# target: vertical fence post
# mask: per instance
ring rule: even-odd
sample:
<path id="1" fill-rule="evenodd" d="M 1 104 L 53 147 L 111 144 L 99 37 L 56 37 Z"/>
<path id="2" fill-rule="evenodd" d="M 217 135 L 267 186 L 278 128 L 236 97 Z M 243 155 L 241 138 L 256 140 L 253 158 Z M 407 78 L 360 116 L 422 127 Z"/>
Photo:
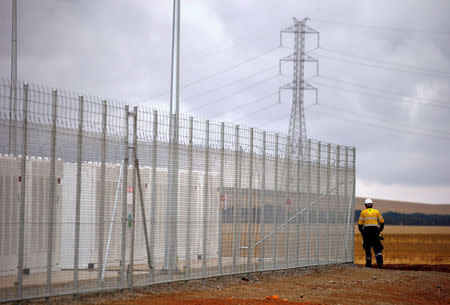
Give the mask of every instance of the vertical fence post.
<path id="1" fill-rule="evenodd" d="M 124 122 L 125 126 L 124 149 L 124 160 L 123 183 L 122 208 L 122 220 L 121 253 L 121 277 L 120 275 L 121 283 L 120 281 L 121 288 L 125 288 L 125 275 L 126 253 L 126 236 L 127 214 L 127 195 L 128 177 L 129 155 L 129 107 L 127 104 L 125 107 L 125 118 Z"/>
<path id="2" fill-rule="evenodd" d="M 102 103 L 102 137 L 101 156 L 100 193 L 100 200 L 99 215 L 100 213 L 99 221 L 98 244 L 99 248 L 98 259 L 98 287 L 102 287 L 102 274 L 103 258 L 104 236 L 104 217 L 105 195 L 105 184 L 106 151 L 106 138 L 107 116 L 107 102 L 104 100 Z"/>
<path id="3" fill-rule="evenodd" d="M 326 194 L 327 194 L 326 198 L 326 202 L 327 208 L 326 209 L 327 217 L 326 223 L 327 241 L 327 264 L 331 263 L 330 262 L 330 235 L 331 237 L 330 230 L 330 208 L 329 206 L 330 202 L 329 198 L 330 182 L 331 159 L 331 145 L 327 143 L 327 177 Z"/>
<path id="4" fill-rule="evenodd" d="M 345 150 L 345 162 L 344 183 L 344 202 L 347 208 L 348 205 L 350 211 L 350 206 L 351 206 L 348 199 L 348 169 L 349 171 L 348 164 L 348 148 L 346 145 Z M 344 263 L 347 259 L 349 250 L 348 247 L 348 234 L 349 230 L 348 229 L 350 214 L 350 212 L 348 212 L 345 229 L 344 241 L 345 253 Z"/>
<path id="5" fill-rule="evenodd" d="M 353 181 L 352 199 L 352 203 L 350 209 L 349 207 L 350 214 L 355 208 L 355 197 L 356 177 L 356 148 L 354 147 L 352 148 L 353 152 L 353 176 L 352 183 Z M 351 253 L 354 253 L 354 243 L 352 239 L 351 240 L 350 242 L 351 246 Z M 352 234 L 351 236 L 354 236 L 355 232 L 355 227 L 351 221 L 350 224 L 351 222 Z M 351 261 L 352 263 L 354 260 L 354 256 L 352 256 Z M 351 218 L 352 220 L 354 216 L 352 214 Z"/>
<path id="6" fill-rule="evenodd" d="M 193 145 L 193 117 L 189 117 L 189 137 L 188 160 L 188 190 L 187 199 L 186 234 L 186 278 L 190 278 L 191 264 L 191 227 L 192 195 L 192 179 Z"/>
<path id="7" fill-rule="evenodd" d="M 321 143 L 319 140 L 318 145 L 317 166 L 317 203 L 315 204 L 316 208 L 316 265 L 319 265 L 320 259 L 320 251 L 319 247 L 320 235 L 320 223 L 319 219 L 320 215 L 319 213 L 320 201 L 320 197 L 321 191 L 320 193 L 321 171 Z"/>
<path id="8" fill-rule="evenodd" d="M 203 279 L 205 279 L 207 275 L 206 273 L 207 249 L 207 232 L 208 226 L 207 228 L 208 218 L 207 220 L 208 215 L 209 193 L 209 120 L 206 121 L 205 138 L 205 176 L 204 180 L 203 199 L 203 251 L 202 256 L 203 262 L 202 260 L 203 266 Z"/>
<path id="9" fill-rule="evenodd" d="M 334 216 L 335 236 L 335 257 L 334 262 L 337 263 L 338 255 L 339 242 L 338 241 L 340 233 L 339 232 L 338 219 L 338 215 L 340 212 L 340 196 L 339 192 L 340 182 L 340 177 L 339 173 L 340 169 L 340 147 L 338 144 L 337 148 L 336 161 L 336 206 L 334 210 L 335 218 Z"/>
<path id="10" fill-rule="evenodd" d="M 21 171 L 21 175 L 20 204 L 20 218 L 19 237 L 18 270 L 17 293 L 17 297 L 22 298 L 23 271 L 24 247 L 25 207 L 27 174 L 26 167 L 27 149 L 27 145 L 28 103 L 28 83 L 23 86 L 23 128 L 22 135 L 23 133 L 23 142 Z"/>
<path id="11" fill-rule="evenodd" d="M 135 239 L 136 217 L 136 194 L 137 190 L 136 183 L 137 171 L 136 167 L 137 149 L 137 106 L 135 106 L 133 110 L 133 116 L 132 114 L 133 122 L 133 140 L 132 157 L 132 161 L 131 163 L 133 167 L 132 188 L 132 220 L 131 233 L 130 266 L 129 283 L 130 289 L 133 285 L 134 268 L 135 244 Z"/>
<path id="12" fill-rule="evenodd" d="M 172 268 L 171 263 L 171 247 L 170 245 L 172 233 L 172 225 L 173 219 L 172 215 L 173 209 L 173 155 L 174 138 L 173 133 L 175 116 L 171 111 L 169 114 L 169 132 L 168 155 L 168 164 L 167 181 L 166 204 L 165 208 L 164 235 L 164 265 L 163 269 L 169 273 L 170 277 L 172 276 L 171 271 Z"/>
<path id="13" fill-rule="evenodd" d="M 223 210 L 225 202 L 224 185 L 224 128 L 225 126 L 223 122 L 221 124 L 220 150 L 221 148 L 220 155 L 220 191 L 219 198 L 220 202 L 219 209 L 219 216 L 218 243 L 218 274 L 222 276 L 222 234 L 223 218 Z"/>
<path id="14" fill-rule="evenodd" d="M 179 180 L 179 121 L 179 115 L 178 110 L 175 115 L 174 126 L 174 130 L 173 161 L 172 191 L 172 215 L 170 245 L 170 264 L 171 268 L 170 273 L 170 278 L 172 281 L 173 275 L 177 273 L 177 259 L 178 237 L 178 220 L 179 198 L 178 194 Z"/>
<path id="15" fill-rule="evenodd" d="M 81 186 L 82 164 L 83 140 L 83 125 L 84 103 L 84 99 L 81 95 L 78 100 L 79 100 L 78 128 L 77 151 L 77 168 L 76 201 L 75 224 L 75 234 L 74 257 L 74 291 L 78 293 L 78 279 L 79 257 L 79 250 L 80 228 L 80 223 L 81 201 Z"/>
<path id="16" fill-rule="evenodd" d="M 47 272 L 46 284 L 47 286 L 47 294 L 50 295 L 51 291 L 51 283 L 52 261 L 53 248 L 54 226 L 54 210 L 56 203 L 56 182 L 55 175 L 56 153 L 56 139 L 57 117 L 57 91 L 53 89 L 52 94 L 52 118 L 53 122 L 51 138 L 51 148 L 50 171 L 50 180 L 48 219 L 48 237 Z"/>
<path id="17" fill-rule="evenodd" d="M 243 221 L 242 216 L 244 212 L 243 211 L 243 207 L 245 207 L 245 201 L 243 198 L 243 189 L 242 191 L 243 183 L 243 168 L 243 149 L 241 145 L 239 148 L 238 169 L 239 169 L 238 182 L 238 188 L 237 199 L 239 203 L 239 208 L 237 211 L 237 220 L 238 218 L 237 227 L 237 247 L 236 247 L 239 259 L 240 270 L 241 268 L 242 270 L 241 261 L 241 247 L 242 231 Z"/>
<path id="18" fill-rule="evenodd" d="M 279 136 L 277 132 L 275 135 L 275 160 L 274 177 L 275 175 L 274 182 L 274 191 L 275 195 L 274 204 L 274 224 L 273 228 L 274 232 L 273 247 L 273 268 L 275 269 L 277 265 L 277 240 L 278 210 L 278 173 L 279 151 Z"/>
<path id="19" fill-rule="evenodd" d="M 157 173 L 156 169 L 157 165 L 157 148 L 158 126 L 158 112 L 154 109 L 153 116 L 153 136 L 152 159 L 152 177 L 151 181 L 152 185 L 151 187 L 152 197 L 151 213 L 150 220 L 150 257 L 154 262 L 155 252 L 155 237 L 156 205 L 157 201 L 156 186 Z M 152 284 L 154 281 L 154 270 L 155 266 L 153 264 L 150 274 Z"/>
<path id="20" fill-rule="evenodd" d="M 251 240 L 252 232 L 250 223 L 252 207 L 253 198 L 252 194 L 253 190 L 253 156 L 254 134 L 254 129 L 250 127 L 250 139 L 249 172 L 248 200 L 247 219 L 247 272 L 252 272 L 251 256 L 253 256 L 253 246 Z"/>
<path id="21" fill-rule="evenodd" d="M 264 246 L 265 224 L 266 221 L 265 216 L 265 194 L 266 182 L 265 178 L 266 174 L 266 131 L 263 131 L 263 136 L 262 159 L 262 170 L 261 195 L 261 204 L 260 237 L 260 241 L 261 239 L 260 248 L 260 270 L 264 270 Z"/>
<path id="22" fill-rule="evenodd" d="M 311 196 L 312 198 L 311 191 L 311 160 L 311 143 L 312 145 L 311 140 L 310 138 L 308 141 L 308 183 L 307 187 L 308 197 L 308 207 L 310 203 L 311 205 Z M 307 263 L 308 267 L 310 264 L 310 234 L 311 230 L 310 223 L 310 209 L 311 208 L 307 207 Z"/>
<path id="23" fill-rule="evenodd" d="M 237 255 L 238 250 L 237 247 L 237 225 L 236 227 L 237 220 L 238 200 L 239 174 L 239 125 L 236 125 L 235 128 L 235 180 L 234 195 L 233 216 L 233 228 L 232 233 L 233 231 L 232 252 L 232 260 L 233 272 L 237 271 L 236 267 Z"/>
<path id="24" fill-rule="evenodd" d="M 285 242 L 284 248 L 285 256 L 285 269 L 288 269 L 288 261 L 289 239 L 289 229 L 290 225 L 288 221 L 289 219 L 290 206 L 291 202 L 289 193 L 290 185 L 290 160 L 291 158 L 290 153 L 291 155 L 290 144 L 291 139 L 288 135 L 286 145 L 286 158 L 285 162 L 286 166 L 286 198 L 285 205 L 286 203 L 285 224 L 286 222 L 285 228 L 285 232 L 284 236 Z"/>
<path id="25" fill-rule="evenodd" d="M 301 198 L 300 194 L 301 190 L 301 177 L 302 171 L 301 171 L 303 151 L 302 140 L 302 138 L 299 138 L 298 149 L 298 154 L 297 159 L 298 157 L 297 166 L 297 180 L 296 197 L 297 207 L 296 212 L 300 211 L 300 202 Z M 300 245 L 300 218 L 298 215 L 296 218 L 296 266 L 299 267 Z"/>

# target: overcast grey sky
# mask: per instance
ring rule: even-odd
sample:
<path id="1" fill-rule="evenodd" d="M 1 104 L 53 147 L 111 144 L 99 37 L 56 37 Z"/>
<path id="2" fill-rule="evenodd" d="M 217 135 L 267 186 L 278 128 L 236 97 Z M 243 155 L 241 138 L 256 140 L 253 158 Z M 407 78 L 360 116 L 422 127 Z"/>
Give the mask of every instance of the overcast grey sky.
<path id="1" fill-rule="evenodd" d="M 290 81 L 293 66 L 285 63 L 282 76 L 278 75 L 278 60 L 292 52 L 290 38 L 285 38 L 286 48 L 279 48 L 279 30 L 291 25 L 293 15 L 299 19 L 310 17 L 309 25 L 320 32 L 321 48 L 316 49 L 315 40 L 307 39 L 306 49 L 320 61 L 320 76 L 314 77 L 314 67 L 307 64 L 306 79 L 319 89 L 319 105 L 313 105 L 314 97 L 310 92 L 305 95 L 307 133 L 310 137 L 334 143 L 357 146 L 357 195 L 432 203 L 450 203 L 450 17 L 450 0 L 421 1 L 305 1 L 181 0 L 181 110 L 214 120 L 223 120 L 287 133 L 291 105 L 289 95 L 284 96 L 281 104 L 276 103 L 278 87 Z M 140 103 L 168 109 L 170 84 L 172 1 L 115 1 L 107 0 L 51 1 L 18 0 L 18 78 L 25 81 L 79 92 L 85 94 L 115 98 L 131 104 Z M 0 78 L 10 78 L 11 1 L 3 0 L 0 4 Z"/>

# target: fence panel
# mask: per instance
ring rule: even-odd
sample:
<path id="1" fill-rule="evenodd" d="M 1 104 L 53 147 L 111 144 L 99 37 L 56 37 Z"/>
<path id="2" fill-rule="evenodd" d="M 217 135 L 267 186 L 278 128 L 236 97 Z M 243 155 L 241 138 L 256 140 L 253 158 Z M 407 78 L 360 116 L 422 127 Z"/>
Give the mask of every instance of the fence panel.
<path id="1" fill-rule="evenodd" d="M 289 139 L 286 135 L 183 115 L 177 118 L 166 112 L 142 106 L 131 108 L 120 102 L 84 96 L 60 90 L 51 90 L 41 86 L 18 83 L 16 101 L 11 99 L 9 81 L 0 83 L 0 163 L 1 167 L 0 240 L 0 302 L 148 285 L 179 280 L 202 279 L 215 276 L 349 262 L 353 262 L 353 220 L 355 176 L 355 149 L 311 140 Z"/>

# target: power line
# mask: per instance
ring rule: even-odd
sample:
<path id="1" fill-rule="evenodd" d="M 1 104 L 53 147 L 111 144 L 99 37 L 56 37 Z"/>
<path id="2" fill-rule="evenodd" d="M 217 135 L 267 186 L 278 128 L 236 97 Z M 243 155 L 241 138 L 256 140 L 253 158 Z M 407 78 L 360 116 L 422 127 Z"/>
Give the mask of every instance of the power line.
<path id="1" fill-rule="evenodd" d="M 415 29 L 411 28 L 393 27 L 389 27 L 374 25 L 370 25 L 354 23 L 341 22 L 341 21 L 326 20 L 318 18 L 314 18 L 311 20 L 316 21 L 322 23 L 337 24 L 349 27 L 359 27 L 376 30 L 389 31 L 403 32 L 414 33 L 431 34 L 446 35 L 450 35 L 450 32 L 443 31 L 439 31 L 432 29 Z"/>
<path id="2" fill-rule="evenodd" d="M 185 98 L 185 100 L 188 100 L 206 95 L 215 91 L 220 90 L 225 88 L 236 84 L 240 82 L 254 77 L 271 70 L 276 67 L 278 67 L 278 65 L 274 65 L 272 66 L 256 72 L 250 75 L 231 82 L 222 86 L 221 86 L 207 90 L 201 93 L 190 96 Z"/>
<path id="3" fill-rule="evenodd" d="M 329 84 L 324 84 L 320 82 L 314 81 L 316 83 L 321 86 L 325 87 L 353 93 L 356 93 L 375 97 L 382 98 L 384 102 L 387 102 L 386 97 L 390 98 L 389 97 L 389 96 L 379 94 L 375 94 L 367 92 L 361 91 L 357 91 L 337 86 L 327 85 Z M 418 104 L 419 105 L 429 106 L 443 108 L 450 108 L 450 105 L 439 104 L 435 103 L 431 103 L 415 102 L 413 103 L 405 101 L 399 101 L 401 100 L 394 102 L 395 103 L 402 103 L 407 104 L 414 105 Z M 393 101 L 392 98 L 391 101 Z"/>
<path id="4" fill-rule="evenodd" d="M 278 119 L 275 120 L 274 121 L 272 117 L 270 120 L 265 121 L 260 124 L 254 127 L 261 128 L 269 123 L 272 123 L 280 121 L 290 117 L 290 114 L 287 114 Z M 317 104 L 311 104 L 306 106 L 305 105 L 304 110 L 305 110 Z M 274 105 L 276 105 L 275 103 Z"/>
<path id="5" fill-rule="evenodd" d="M 316 55 L 322 56 L 326 59 L 330 59 L 336 61 L 340 61 L 358 65 L 371 67 L 383 70 L 397 71 L 407 73 L 411 73 L 422 74 L 422 75 L 426 74 L 429 76 L 444 78 L 450 78 L 450 75 L 437 75 L 437 74 L 414 70 L 407 70 L 399 68 L 391 67 L 385 67 L 373 64 L 359 62 L 348 60 L 349 59 L 337 58 L 332 56 L 321 54 L 320 53 Z"/>
<path id="6" fill-rule="evenodd" d="M 325 106 L 336 109 L 332 112 L 321 109 L 317 109 L 317 107 L 314 107 L 314 111 L 320 112 L 321 113 L 334 115 L 335 119 L 338 120 L 348 122 L 346 121 L 351 121 L 359 123 L 362 123 L 361 126 L 380 128 L 393 131 L 404 136 L 405 132 L 413 135 L 426 136 L 430 136 L 440 138 L 446 140 L 450 140 L 450 135 L 446 133 L 441 130 L 433 130 L 433 131 L 421 129 L 413 129 L 409 127 L 402 127 L 394 126 L 386 124 L 374 122 L 370 122 L 366 120 L 358 119 L 352 116 L 349 116 L 349 112 L 354 114 L 356 113 L 348 110 L 343 111 L 342 109 L 328 105 Z M 269 123 L 274 123 L 286 119 L 290 115 L 285 115 L 278 119 L 273 120 L 273 118 L 260 124 L 255 127 L 259 128 L 265 126 Z M 357 113 L 356 115 L 357 117 L 366 116 L 366 114 Z M 315 104 L 305 106 L 305 110 L 312 106 L 318 106 Z M 335 114 L 336 111 L 341 112 L 338 117 Z M 378 118 L 374 120 L 380 120 Z M 343 113 L 345 117 L 342 116 Z"/>
<path id="7" fill-rule="evenodd" d="M 335 116 L 335 112 L 326 111 L 318 109 L 313 110 L 319 112 L 326 114 L 331 114 L 337 120 L 346 121 L 344 122 L 351 121 L 361 123 L 361 126 L 366 127 L 372 126 L 373 127 L 385 129 L 393 131 L 403 136 L 403 135 L 407 134 L 425 136 L 430 136 L 439 138 L 450 141 L 450 137 L 444 136 L 444 135 L 427 132 L 428 131 L 419 130 L 419 132 L 413 130 L 400 127 L 395 127 L 377 123 L 369 122 L 365 120 L 359 119 L 349 116 L 344 113 L 345 119 L 340 113 L 339 117 Z"/>
<path id="8" fill-rule="evenodd" d="M 274 96 L 278 95 L 278 92 L 275 92 L 256 99 L 251 101 L 251 102 L 246 103 L 237 105 L 236 106 L 231 108 L 226 111 L 221 113 L 222 114 L 224 114 L 232 112 L 237 109 L 248 106 L 249 105 L 254 104 L 261 101 Z M 236 119 L 234 120 L 237 121 L 247 117 L 247 115 L 244 116 L 240 118 Z M 255 111 L 257 112 L 261 111 L 259 110 Z M 275 104 L 270 104 L 273 105 L 277 105 Z M 212 117 L 217 117 L 217 115 L 215 116 Z"/>
<path id="9" fill-rule="evenodd" d="M 232 66 L 226 68 L 220 71 L 218 71 L 200 78 L 196 80 L 186 84 L 182 85 L 181 88 L 187 88 L 196 84 L 214 77 L 232 70 L 257 59 L 266 55 L 280 48 L 279 46 L 272 48 L 265 51 L 255 56 L 246 59 Z M 169 91 L 166 91 L 159 94 L 149 97 L 152 99 L 161 97 L 169 93 Z"/>
<path id="10" fill-rule="evenodd" d="M 208 102 L 192 108 L 187 111 L 192 112 L 193 112 L 203 107 L 206 107 L 217 103 L 233 96 L 260 85 L 265 82 L 269 80 L 273 79 L 279 76 L 280 75 L 276 74 L 264 79 L 244 88 L 234 92 L 231 94 L 212 101 L 208 101 Z"/>
<path id="11" fill-rule="evenodd" d="M 251 112 L 251 113 L 240 117 L 235 120 L 238 121 L 239 121 L 245 118 L 251 117 L 252 116 L 257 113 L 264 111 L 276 105 L 280 105 L 276 103 L 272 103 L 267 106 L 259 109 L 253 112 Z M 276 94 L 271 94 L 273 95 L 277 94 L 275 93 Z"/>
<path id="12" fill-rule="evenodd" d="M 443 76 L 447 76 L 448 77 L 450 76 L 450 72 L 441 71 L 426 69 L 422 67 L 413 66 L 404 64 L 396 63 L 391 62 L 375 58 L 371 58 L 353 54 L 347 53 L 343 51 L 339 50 L 335 50 L 327 48 L 322 47 L 318 48 L 325 51 L 325 52 L 334 53 L 342 56 L 361 59 L 379 64 L 396 66 L 409 69 L 415 69 L 419 72 L 426 73 L 443 74 Z"/>
<path id="13" fill-rule="evenodd" d="M 347 84 L 354 87 L 370 90 L 389 94 L 393 96 L 408 99 L 415 100 L 419 100 L 430 101 L 430 103 L 420 103 L 420 104 L 433 106 L 440 107 L 446 107 L 444 108 L 450 107 L 450 105 L 441 100 L 434 99 L 421 97 L 412 97 L 403 95 L 397 92 L 385 90 L 365 86 L 356 83 L 335 78 L 329 76 L 319 75 L 318 77 L 326 80 L 330 80 L 336 82 Z"/>
<path id="14" fill-rule="evenodd" d="M 393 123 L 391 122 L 393 121 L 388 120 L 372 115 L 369 113 L 365 113 L 353 111 L 349 109 L 334 106 L 327 104 L 323 104 L 322 102 L 321 106 L 325 106 L 326 107 L 331 108 L 336 111 L 346 114 L 352 114 L 358 117 L 370 118 L 373 120 L 383 122 L 389 124 Z M 421 131 L 422 132 L 427 132 L 431 133 L 444 134 L 449 136 L 450 138 L 450 132 L 449 132 L 445 130 L 430 128 L 429 127 L 423 128 L 412 127 L 404 124 L 404 123 L 396 121 L 395 123 L 395 127 L 399 127 L 399 125 L 400 124 L 404 126 L 400 126 L 402 128 Z"/>

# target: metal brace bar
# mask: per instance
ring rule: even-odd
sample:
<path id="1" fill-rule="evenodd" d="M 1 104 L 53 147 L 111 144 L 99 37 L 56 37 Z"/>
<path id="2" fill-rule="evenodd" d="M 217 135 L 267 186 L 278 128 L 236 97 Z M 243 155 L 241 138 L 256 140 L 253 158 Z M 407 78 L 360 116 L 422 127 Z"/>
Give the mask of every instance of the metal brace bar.
<path id="1" fill-rule="evenodd" d="M 267 235 L 261 240 L 257 242 L 254 246 L 255 247 L 259 245 L 262 242 L 274 234 L 285 226 L 289 223 L 295 219 L 310 207 L 319 202 L 323 197 L 327 196 L 330 192 L 334 191 L 337 187 L 338 186 L 335 187 L 325 194 L 324 194 L 317 199 L 310 203 L 304 208 L 295 215 L 288 219 L 288 221 L 284 223 L 279 226 L 273 231 Z M 344 181 L 339 184 L 340 185 L 345 183 L 345 181 Z"/>

